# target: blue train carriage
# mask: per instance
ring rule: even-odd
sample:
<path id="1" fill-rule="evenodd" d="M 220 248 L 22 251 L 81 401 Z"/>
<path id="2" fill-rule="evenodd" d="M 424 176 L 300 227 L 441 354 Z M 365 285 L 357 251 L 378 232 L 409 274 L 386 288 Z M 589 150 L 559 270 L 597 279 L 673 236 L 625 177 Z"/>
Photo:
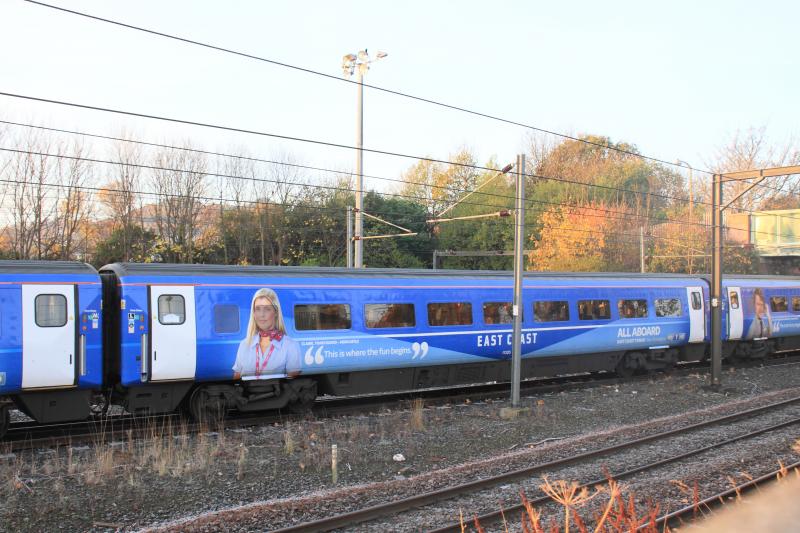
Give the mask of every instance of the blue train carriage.
<path id="1" fill-rule="evenodd" d="M 101 284 L 97 271 L 88 264 L 72 262 L 27 261 L 0 261 L 0 435 L 7 431 L 10 409 L 16 407 L 40 423 L 81 420 L 89 417 L 93 394 L 100 391 L 102 384 L 102 341 Z"/>
<path id="2" fill-rule="evenodd" d="M 382 270 L 357 271 L 319 268 L 114 264 L 101 268 L 112 333 L 108 335 L 108 381 L 119 383 L 114 396 L 132 412 L 166 412 L 186 404 L 196 416 L 218 416 L 229 407 L 244 411 L 305 406 L 319 394 L 348 395 L 510 379 L 512 277 L 509 273 Z M 702 359 L 704 352 L 706 283 L 701 279 L 674 276 L 602 275 L 530 275 L 526 275 L 523 312 L 524 377 L 603 370 L 627 372 L 667 367 L 679 361 Z"/>
<path id="3" fill-rule="evenodd" d="M 735 360 L 764 358 L 769 354 L 800 349 L 800 278 L 783 276 L 736 276 L 724 278 L 723 292 L 726 298 L 723 316 L 723 356 Z"/>

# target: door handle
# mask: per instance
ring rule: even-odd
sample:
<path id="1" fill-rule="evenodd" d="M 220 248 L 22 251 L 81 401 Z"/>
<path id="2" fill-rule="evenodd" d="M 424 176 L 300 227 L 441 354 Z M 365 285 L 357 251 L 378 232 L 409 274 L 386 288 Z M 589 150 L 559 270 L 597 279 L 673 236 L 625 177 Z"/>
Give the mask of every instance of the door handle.
<path id="1" fill-rule="evenodd" d="M 87 373 L 86 356 L 86 335 L 81 335 L 79 339 L 79 361 L 80 369 L 79 374 L 84 377 Z"/>
<path id="2" fill-rule="evenodd" d="M 148 379 L 149 369 L 147 349 L 148 345 L 147 340 L 147 334 L 142 334 L 141 339 L 141 350 L 140 354 L 141 372 L 141 381 L 145 383 Z"/>
<path id="3" fill-rule="evenodd" d="M 154 351 L 153 354 L 154 360 L 157 360 L 157 351 Z"/>

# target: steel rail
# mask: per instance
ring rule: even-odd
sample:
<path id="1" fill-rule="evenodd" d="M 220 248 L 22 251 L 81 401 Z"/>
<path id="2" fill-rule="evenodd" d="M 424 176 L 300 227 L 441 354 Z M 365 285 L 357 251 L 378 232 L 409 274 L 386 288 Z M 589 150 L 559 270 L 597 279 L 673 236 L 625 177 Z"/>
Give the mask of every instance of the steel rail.
<path id="1" fill-rule="evenodd" d="M 704 508 L 708 509 L 715 505 L 724 505 L 725 499 L 731 496 L 757 488 L 759 485 L 776 481 L 781 474 L 786 471 L 791 471 L 800 468 L 800 461 L 771 472 L 709 497 L 685 507 L 661 516 L 656 521 L 656 525 L 661 526 L 666 523 L 669 524 L 682 520 L 689 514 L 695 515 L 699 509 Z M 639 531 L 651 524 L 648 522 L 639 527 Z"/>
<path id="2" fill-rule="evenodd" d="M 75 422 L 44 424 L 28 421 L 12 423 L 5 437 L 0 443 L 9 453 L 38 448 L 49 448 L 83 443 L 98 444 L 122 437 L 129 438 L 128 432 L 132 430 L 135 437 L 147 436 L 158 424 L 165 428 L 166 420 L 173 420 L 181 415 L 174 412 L 144 417 L 126 414 Z M 500 398 L 505 399 L 508 391 L 508 382 L 497 382 L 489 384 L 472 384 L 368 395 L 327 398 L 318 398 L 313 407 L 313 412 L 323 417 L 336 416 L 394 407 L 403 402 L 422 397 L 426 399 L 427 406 L 470 400 L 475 401 Z M 616 384 L 633 383 L 652 379 L 654 374 L 639 375 L 628 378 L 622 378 L 612 373 L 585 373 L 551 378 L 533 378 L 522 381 L 522 389 L 528 394 L 533 393 L 540 394 L 585 389 Z M 294 419 L 299 416 L 273 411 L 258 415 L 238 415 L 225 419 L 225 427 L 270 424 L 288 419 Z M 750 361 L 737 367 L 742 368 L 753 366 L 775 366 L 800 363 L 800 356 L 789 356 L 782 353 L 765 361 Z M 704 362 L 682 364 L 671 371 L 671 375 L 687 375 L 709 365 Z M 200 425 L 190 422 L 176 421 L 188 432 L 208 431 L 209 425 Z"/>
<path id="3" fill-rule="evenodd" d="M 704 421 L 642 437 L 618 444 L 533 466 L 519 469 L 495 476 L 444 488 L 395 501 L 371 506 L 358 510 L 291 526 L 277 530 L 273 533 L 327 531 L 338 528 L 346 527 L 449 499 L 462 494 L 472 493 L 501 484 L 529 477 L 535 474 L 587 460 L 607 455 L 643 444 L 676 435 L 750 416 L 800 402 L 800 396 L 790 399 Z"/>
<path id="4" fill-rule="evenodd" d="M 609 476 L 615 480 L 620 480 L 676 462 L 728 445 L 800 423 L 800 417 L 780 423 L 695 449 L 621 472 L 610 472 Z M 507 514 L 525 510 L 525 505 L 517 504 L 505 508 L 501 511 L 492 512 L 476 517 L 482 527 L 500 522 Z M 426 532 L 430 533 L 461 533 L 461 523 L 454 523 Z M 590 488 L 607 483 L 608 478 L 604 477 L 580 484 L 578 488 Z M 528 500 L 531 505 L 538 505 L 552 503 L 552 499 L 548 495 Z M 686 511 L 685 509 L 659 518 L 656 523 L 660 525 L 666 520 L 670 520 Z M 719 495 L 710 498 L 713 499 L 719 497 Z M 689 509 L 695 508 L 694 504 Z"/>

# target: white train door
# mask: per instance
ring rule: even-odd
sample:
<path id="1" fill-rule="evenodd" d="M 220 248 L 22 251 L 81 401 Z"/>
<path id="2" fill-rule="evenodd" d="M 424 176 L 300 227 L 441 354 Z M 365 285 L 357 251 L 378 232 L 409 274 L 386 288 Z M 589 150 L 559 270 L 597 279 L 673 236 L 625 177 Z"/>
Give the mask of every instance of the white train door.
<path id="1" fill-rule="evenodd" d="M 743 331 L 743 311 L 741 303 L 741 292 L 739 287 L 727 287 L 728 297 L 728 336 L 729 340 L 736 340 L 741 339 Z"/>
<path id="2" fill-rule="evenodd" d="M 191 379 L 195 378 L 196 362 L 196 331 L 194 286 L 150 286 L 151 343 L 150 356 L 150 380 L 154 381 Z"/>
<path id="3" fill-rule="evenodd" d="M 687 292 L 689 307 L 690 329 L 689 337 L 688 341 L 693 343 L 696 342 L 703 342 L 705 334 L 705 317 L 703 292 L 701 287 L 687 287 Z"/>
<path id="4" fill-rule="evenodd" d="M 76 303 L 76 286 L 64 284 L 40 284 L 30 285 L 22 284 L 22 389 L 74 386 L 76 378 L 76 319 L 75 315 Z"/>

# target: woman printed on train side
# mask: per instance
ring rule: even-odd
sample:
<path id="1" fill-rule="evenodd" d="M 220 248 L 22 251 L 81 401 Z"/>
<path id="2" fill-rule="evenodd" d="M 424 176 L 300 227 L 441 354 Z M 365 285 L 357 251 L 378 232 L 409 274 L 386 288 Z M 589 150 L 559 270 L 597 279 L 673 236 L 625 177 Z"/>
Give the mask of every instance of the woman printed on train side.
<path id="1" fill-rule="evenodd" d="M 233 368 L 235 380 L 246 376 L 258 379 L 288 376 L 295 377 L 300 373 L 301 363 L 300 347 L 297 342 L 287 336 L 279 300 L 273 289 L 261 288 L 254 294 L 251 304 L 251 312 L 247 330 L 247 336 L 241 341 Z"/>
<path id="2" fill-rule="evenodd" d="M 754 317 L 747 334 L 747 339 L 755 339 L 768 337 L 772 331 L 772 325 L 770 312 L 765 300 L 762 289 L 756 288 L 753 294 Z"/>

